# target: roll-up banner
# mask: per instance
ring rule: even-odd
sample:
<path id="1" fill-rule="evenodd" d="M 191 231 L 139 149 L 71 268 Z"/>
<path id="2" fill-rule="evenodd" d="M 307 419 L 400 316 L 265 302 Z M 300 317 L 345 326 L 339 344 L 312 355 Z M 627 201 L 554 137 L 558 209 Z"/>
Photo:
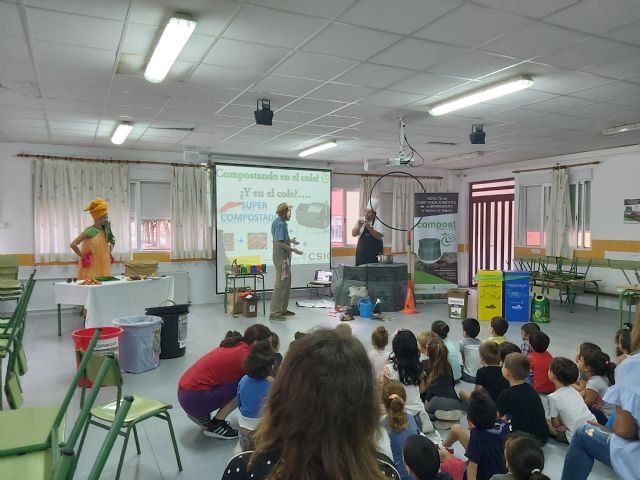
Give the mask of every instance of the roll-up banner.
<path id="1" fill-rule="evenodd" d="M 458 193 L 415 193 L 415 214 L 414 223 L 420 220 L 414 231 L 414 287 L 416 295 L 427 296 L 441 296 L 446 295 L 448 289 L 458 285 L 457 225 L 458 217 Z"/>

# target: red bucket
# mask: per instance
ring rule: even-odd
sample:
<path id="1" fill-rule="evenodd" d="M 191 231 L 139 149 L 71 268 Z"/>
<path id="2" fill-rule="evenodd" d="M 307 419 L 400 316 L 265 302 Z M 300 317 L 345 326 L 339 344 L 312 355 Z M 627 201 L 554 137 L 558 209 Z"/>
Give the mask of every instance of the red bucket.
<path id="1" fill-rule="evenodd" d="M 94 352 L 99 352 L 103 354 L 114 353 L 119 357 L 119 339 L 124 329 L 117 327 L 112 327 L 104 326 L 95 347 Z M 74 343 L 74 352 L 78 350 L 86 351 L 97 328 L 86 328 L 76 330 L 72 332 L 72 336 Z M 85 378 L 81 377 L 77 386 L 82 386 Z M 92 387 L 92 382 L 87 379 L 87 386 Z M 77 355 L 76 357 L 76 367 L 78 366 Z"/>

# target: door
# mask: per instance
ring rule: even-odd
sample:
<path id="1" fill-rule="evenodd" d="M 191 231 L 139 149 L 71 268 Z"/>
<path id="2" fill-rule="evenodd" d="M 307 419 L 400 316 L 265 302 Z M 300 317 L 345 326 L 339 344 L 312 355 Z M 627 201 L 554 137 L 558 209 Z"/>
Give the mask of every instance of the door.
<path id="1" fill-rule="evenodd" d="M 469 258 L 469 284 L 475 283 L 472 280 L 478 270 L 507 270 L 511 268 L 512 263 L 514 240 L 514 212 L 515 182 L 513 178 L 486 181 L 470 183 L 469 226 L 470 249 Z"/>

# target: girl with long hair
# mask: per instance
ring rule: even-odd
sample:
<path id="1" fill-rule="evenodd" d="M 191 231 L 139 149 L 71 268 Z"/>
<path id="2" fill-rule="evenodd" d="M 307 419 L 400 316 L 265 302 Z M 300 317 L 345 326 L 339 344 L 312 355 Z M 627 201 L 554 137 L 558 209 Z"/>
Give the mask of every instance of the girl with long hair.
<path id="1" fill-rule="evenodd" d="M 429 356 L 428 367 L 425 371 L 425 375 L 426 379 L 425 383 L 426 387 L 423 398 L 426 403 L 426 410 L 429 415 L 433 415 L 438 411 L 445 411 L 449 412 L 458 411 L 458 418 L 463 414 L 464 404 L 459 398 L 454 387 L 454 380 L 448 357 L 448 352 L 446 347 L 441 339 L 431 340 L 427 347 L 427 351 Z"/>
<path id="2" fill-rule="evenodd" d="M 587 377 L 585 388 L 580 392 L 586 404 L 595 416 L 599 423 L 604 425 L 614 410 L 613 406 L 605 402 L 603 398 L 607 390 L 615 381 L 614 376 L 615 364 L 606 353 L 599 350 L 591 349 L 585 349 L 577 362 L 579 370 Z"/>
<path id="3" fill-rule="evenodd" d="M 506 463 L 509 473 L 507 474 L 496 474 L 490 480 L 551 480 L 542 472 L 545 463 L 544 454 L 537 440 L 529 434 L 522 432 L 515 432 L 508 435 L 505 440 L 505 455 Z"/>
<path id="4" fill-rule="evenodd" d="M 425 382 L 424 373 L 420 364 L 420 356 L 416 336 L 409 330 L 402 329 L 397 331 L 392 342 L 392 352 L 389 358 L 390 362 L 383 368 L 383 381 L 392 380 L 399 380 L 406 390 L 406 397 L 405 410 L 414 417 L 420 429 L 425 433 L 433 432 L 433 426 L 427 414 L 420 396 L 425 389 Z"/>
<path id="5" fill-rule="evenodd" d="M 379 426 L 379 395 L 371 370 L 371 365 L 363 345 L 353 336 L 343 336 L 330 329 L 319 329 L 293 342 L 272 385 L 262 411 L 262 418 L 255 433 L 255 450 L 238 455 L 231 459 L 224 471 L 223 480 L 239 479 L 256 480 L 382 480 L 386 478 L 399 478 L 399 473 L 389 459 L 382 459 L 376 451 L 375 436 Z"/>
<path id="6" fill-rule="evenodd" d="M 386 413 L 382 420 L 382 424 L 389 436 L 394 463 L 400 474 L 400 480 L 412 480 L 410 475 L 406 469 L 403 458 L 403 448 L 407 438 L 411 435 L 419 433 L 417 425 L 414 418 L 405 412 L 406 391 L 402 384 L 398 381 L 390 380 L 383 385 L 382 392 L 382 400 Z"/>

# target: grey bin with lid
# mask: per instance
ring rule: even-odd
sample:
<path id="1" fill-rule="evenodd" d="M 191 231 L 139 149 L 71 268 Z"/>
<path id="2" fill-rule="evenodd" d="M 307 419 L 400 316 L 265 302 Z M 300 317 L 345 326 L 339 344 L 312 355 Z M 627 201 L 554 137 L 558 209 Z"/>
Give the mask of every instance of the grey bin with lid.
<path id="1" fill-rule="evenodd" d="M 140 315 L 117 318 L 111 321 L 116 326 L 122 328 L 123 332 L 120 341 L 120 366 L 122 370 L 131 373 L 140 373 L 157 368 L 159 364 L 160 346 L 160 334 L 163 320 L 160 317 L 148 315 Z"/>
<path id="2" fill-rule="evenodd" d="M 160 344 L 160 359 L 170 359 L 184 356 L 186 351 L 187 333 L 187 325 L 189 309 L 189 304 L 172 305 L 155 307 L 145 309 L 146 315 L 155 315 L 162 318 L 163 321 Z"/>

